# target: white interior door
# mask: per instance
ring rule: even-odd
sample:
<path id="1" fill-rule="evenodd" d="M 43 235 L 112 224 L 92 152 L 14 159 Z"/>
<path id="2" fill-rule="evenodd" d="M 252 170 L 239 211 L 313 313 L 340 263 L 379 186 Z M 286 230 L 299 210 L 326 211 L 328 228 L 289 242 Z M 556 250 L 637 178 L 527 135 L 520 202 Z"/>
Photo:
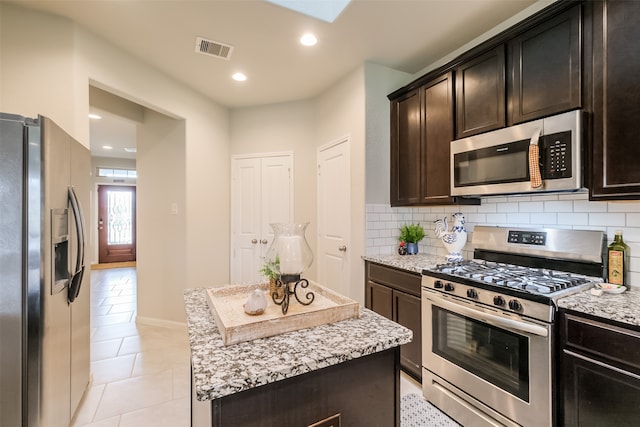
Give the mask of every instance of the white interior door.
<path id="1" fill-rule="evenodd" d="M 232 252 L 231 261 L 231 283 L 255 283 L 263 279 L 259 273 L 263 261 L 263 257 L 271 242 L 273 234 L 269 224 L 276 222 L 290 222 L 293 216 L 293 183 L 292 174 L 293 156 L 289 154 L 281 154 L 232 157 L 231 204 Z"/>
<path id="2" fill-rule="evenodd" d="M 350 145 L 348 138 L 344 138 L 319 148 L 318 155 L 318 280 L 321 285 L 328 287 L 344 295 L 349 296 L 349 280 L 350 254 L 349 250 L 350 242 L 350 163 L 349 159 Z"/>

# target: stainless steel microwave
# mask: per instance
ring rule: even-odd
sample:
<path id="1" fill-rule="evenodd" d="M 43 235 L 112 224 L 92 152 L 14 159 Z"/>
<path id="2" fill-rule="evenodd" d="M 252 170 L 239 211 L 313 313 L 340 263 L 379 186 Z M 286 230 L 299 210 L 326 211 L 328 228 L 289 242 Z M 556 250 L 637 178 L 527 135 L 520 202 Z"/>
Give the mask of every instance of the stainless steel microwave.
<path id="1" fill-rule="evenodd" d="M 579 109 L 569 112 L 453 141 L 451 145 L 451 195 L 456 196 L 473 196 L 545 192 L 572 191 L 580 190 L 583 186 L 582 171 L 582 113 Z"/>

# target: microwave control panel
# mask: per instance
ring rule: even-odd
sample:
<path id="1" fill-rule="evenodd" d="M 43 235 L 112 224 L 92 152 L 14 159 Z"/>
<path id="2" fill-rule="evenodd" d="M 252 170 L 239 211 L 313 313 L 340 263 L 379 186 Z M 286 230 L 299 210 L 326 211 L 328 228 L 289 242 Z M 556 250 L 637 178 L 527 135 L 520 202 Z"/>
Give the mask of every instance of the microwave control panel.
<path id="1" fill-rule="evenodd" d="M 570 178 L 572 175 L 572 155 L 571 132 L 569 131 L 541 136 L 540 141 L 542 157 L 542 179 L 553 179 Z"/>

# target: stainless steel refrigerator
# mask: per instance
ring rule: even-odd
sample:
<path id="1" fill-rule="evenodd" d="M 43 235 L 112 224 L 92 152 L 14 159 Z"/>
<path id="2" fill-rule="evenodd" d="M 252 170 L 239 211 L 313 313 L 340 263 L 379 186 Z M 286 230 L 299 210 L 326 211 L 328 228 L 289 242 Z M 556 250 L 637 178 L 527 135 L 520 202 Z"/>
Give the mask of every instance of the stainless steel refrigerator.
<path id="1" fill-rule="evenodd" d="M 85 269 L 85 245 L 87 240 L 82 210 L 90 207 L 90 155 L 88 150 L 66 133 L 51 120 L 43 116 L 33 119 L 2 113 L 0 117 L 0 426 L 5 427 L 68 427 L 90 380 L 90 274 Z"/>

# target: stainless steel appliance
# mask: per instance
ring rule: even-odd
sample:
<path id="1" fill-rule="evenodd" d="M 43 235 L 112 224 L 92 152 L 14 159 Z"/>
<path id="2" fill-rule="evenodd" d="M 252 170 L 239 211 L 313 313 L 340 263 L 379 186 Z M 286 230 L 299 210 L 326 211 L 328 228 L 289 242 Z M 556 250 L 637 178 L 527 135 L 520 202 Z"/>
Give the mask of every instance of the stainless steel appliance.
<path id="1" fill-rule="evenodd" d="M 90 379 L 89 275 L 85 273 L 85 236 L 82 209 L 89 207 L 90 185 L 90 154 L 86 148 L 74 140 L 52 121 L 44 116 L 33 119 L 7 114 L 0 114 L 0 365 L 0 426 L 43 427 L 68 427 Z"/>
<path id="2" fill-rule="evenodd" d="M 463 425 L 484 426 L 550 426 L 554 424 L 554 324 L 557 298 L 582 290 L 602 280 L 604 234 L 598 231 L 511 228 L 476 226 L 473 232 L 474 259 L 455 264 L 445 264 L 423 271 L 422 285 L 423 359 L 423 394 L 429 400 Z"/>
<path id="3" fill-rule="evenodd" d="M 451 194 L 455 196 L 474 196 L 521 193 L 567 191 L 576 191 L 583 187 L 582 168 L 582 111 L 577 110 L 462 139 L 451 141 Z"/>

